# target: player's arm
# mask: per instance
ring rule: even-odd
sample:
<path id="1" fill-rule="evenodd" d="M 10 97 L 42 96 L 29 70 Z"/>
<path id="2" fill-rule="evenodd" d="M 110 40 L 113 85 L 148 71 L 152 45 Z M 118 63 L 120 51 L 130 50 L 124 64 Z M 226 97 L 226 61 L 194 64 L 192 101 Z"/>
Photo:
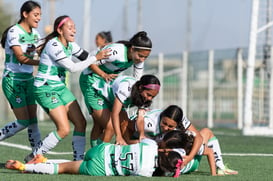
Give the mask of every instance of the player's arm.
<path id="1" fill-rule="evenodd" d="M 122 135 L 120 125 L 120 120 L 119 115 L 121 111 L 122 107 L 123 106 L 121 101 L 116 97 L 114 101 L 114 102 L 111 114 L 111 118 L 113 127 L 115 132 L 116 138 L 116 144 L 121 145 L 127 145 L 127 144 L 123 138 Z"/>
<path id="2" fill-rule="evenodd" d="M 203 155 L 206 155 L 207 157 L 210 168 L 211 174 L 212 176 L 216 176 L 216 167 L 215 163 L 214 154 L 212 149 L 207 147 L 206 145 L 204 151 Z"/>
<path id="3" fill-rule="evenodd" d="M 195 133 L 193 145 L 191 150 L 189 154 L 185 158 L 187 159 L 183 160 L 183 166 L 184 166 L 192 160 L 197 153 L 201 146 L 203 142 L 203 139 L 201 135 L 197 129 L 191 124 L 189 128 L 188 129 L 188 130 L 193 132 Z"/>
<path id="4" fill-rule="evenodd" d="M 34 65 L 39 65 L 39 61 L 35 60 L 32 59 L 27 57 L 28 56 L 25 56 L 20 46 L 18 45 L 14 45 L 16 46 L 12 46 L 11 48 L 13 51 L 17 59 L 21 64 Z"/>
<path id="5" fill-rule="evenodd" d="M 92 71 L 101 77 L 107 82 L 112 80 L 116 78 L 118 75 L 119 74 L 108 74 L 101 69 L 99 67 L 97 64 L 92 64 L 89 66 Z"/>
<path id="6" fill-rule="evenodd" d="M 146 109 L 143 109 L 139 108 L 138 112 L 138 116 L 136 122 L 136 126 L 139 133 L 139 141 L 140 141 L 145 138 L 147 137 L 145 137 L 144 128 L 144 116 L 146 111 L 144 110 Z"/>

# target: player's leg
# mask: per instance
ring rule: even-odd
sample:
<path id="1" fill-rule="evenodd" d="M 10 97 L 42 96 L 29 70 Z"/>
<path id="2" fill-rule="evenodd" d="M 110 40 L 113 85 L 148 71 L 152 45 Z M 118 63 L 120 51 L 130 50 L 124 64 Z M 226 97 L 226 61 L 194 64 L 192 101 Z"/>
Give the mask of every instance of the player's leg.
<path id="1" fill-rule="evenodd" d="M 93 110 L 92 115 L 93 122 L 93 126 L 91 130 L 90 138 L 91 146 L 93 147 L 100 143 L 101 143 L 103 133 L 106 127 L 107 123 L 110 119 L 110 111 L 107 109 L 101 109 L 99 110 Z"/>
<path id="2" fill-rule="evenodd" d="M 227 175 L 238 174 L 238 172 L 234 170 L 229 169 L 228 167 L 224 165 L 224 160 L 223 162 L 222 154 L 219 142 L 215 135 L 213 133 L 209 128 L 202 128 L 204 129 L 200 130 L 200 133 L 203 138 L 204 144 L 205 142 L 208 146 L 208 147 L 212 149 L 214 153 L 215 162 L 217 169 L 217 174 L 220 175 Z"/>
<path id="3" fill-rule="evenodd" d="M 19 108 L 13 108 L 13 111 L 17 120 L 10 122 L 3 126 L 0 130 L 0 141 L 2 141 L 14 135 L 18 132 L 24 129 L 28 126 L 29 122 L 27 114 L 27 107 L 23 107 Z"/>
<path id="4" fill-rule="evenodd" d="M 28 164 L 24 164 L 16 160 L 10 160 L 6 162 L 5 167 L 9 169 L 18 170 L 30 173 L 34 173 L 53 174 L 61 174 L 65 173 L 72 174 L 77 174 L 79 173 L 79 169 L 82 162 L 83 161 L 75 161 L 62 163 L 56 164 L 58 163 L 46 163 Z"/>
<path id="5" fill-rule="evenodd" d="M 67 114 L 66 109 L 65 107 L 61 105 L 56 108 L 49 111 L 49 115 L 50 117 L 53 121 L 57 129 L 57 131 L 53 131 L 47 135 L 44 139 L 33 152 L 33 155 L 41 155 L 46 153 L 57 145 L 59 141 L 66 137 L 69 134 L 70 130 L 70 126 Z"/>
<path id="6" fill-rule="evenodd" d="M 37 104 L 34 95 L 34 89 L 33 87 L 34 81 L 33 79 L 31 80 L 26 82 L 25 97 L 28 111 L 29 119 L 29 124 L 27 129 L 28 133 L 28 138 L 32 148 L 33 149 L 36 147 L 41 140 L 40 129 L 39 131 L 37 116 Z"/>
<path id="7" fill-rule="evenodd" d="M 28 133 L 28 137 L 30 144 L 32 148 L 33 151 L 38 145 L 41 140 L 40 130 L 39 130 L 37 117 L 36 112 L 37 114 L 37 105 L 35 104 L 31 105 L 28 105 L 28 110 L 30 119 L 29 120 L 29 124 L 27 128 Z"/>
<path id="8" fill-rule="evenodd" d="M 73 155 L 73 159 L 76 160 L 82 160 L 84 157 L 85 145 L 86 141 L 85 137 L 86 127 L 86 120 L 84 117 L 79 105 L 77 101 L 75 100 L 65 106 L 68 112 L 68 117 L 74 125 L 73 137 L 72 139 Z"/>

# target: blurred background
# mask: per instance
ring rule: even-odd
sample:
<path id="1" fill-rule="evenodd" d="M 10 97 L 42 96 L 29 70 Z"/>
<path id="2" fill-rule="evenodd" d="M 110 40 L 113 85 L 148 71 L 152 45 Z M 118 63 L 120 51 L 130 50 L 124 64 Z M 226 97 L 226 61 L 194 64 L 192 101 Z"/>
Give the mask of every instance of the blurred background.
<path id="1" fill-rule="evenodd" d="M 161 81 L 163 89 L 153 102 L 153 108 L 164 108 L 171 104 L 177 104 L 183 108 L 184 112 L 193 123 L 200 127 L 225 127 L 244 130 L 245 127 L 251 128 L 256 127 L 268 129 L 270 134 L 273 134 L 272 129 L 273 125 L 271 109 L 270 84 L 271 40 L 272 0 L 205 0 L 201 1 L 195 0 L 173 0 L 169 1 L 161 0 L 81 0 L 77 1 L 71 0 L 36 0 L 42 5 L 42 18 L 38 29 L 43 37 L 50 31 L 55 18 L 61 15 L 68 15 L 76 22 L 78 44 L 90 51 L 96 48 L 95 41 L 96 34 L 101 31 L 111 31 L 114 41 L 130 39 L 136 32 L 143 30 L 147 32 L 153 43 L 153 49 L 151 55 L 145 63 L 145 73 L 151 73 L 157 75 Z M 0 34 L 9 26 L 17 22 L 20 16 L 19 11 L 24 0 L 0 0 Z M 80 102 L 82 110 L 85 112 L 87 119 L 91 120 L 85 108 L 81 93 L 78 87 L 78 73 L 77 76 L 70 76 L 68 83 Z M 257 7 L 258 13 L 256 26 L 270 24 L 264 30 L 256 31 L 255 42 L 251 46 L 251 41 L 253 26 L 253 7 Z M 12 119 L 12 113 L 8 105 L 0 107 L 2 119 Z M 250 47 L 255 47 L 254 66 L 249 66 Z M 39 111 L 40 120 L 48 119 L 42 110 Z M 248 74 L 253 74 L 254 78 L 249 81 Z M 248 96 L 252 97 L 250 102 L 245 101 Z M 244 118 L 251 113 L 251 120 Z M 6 101 L 1 91 L 1 100 Z M 4 54 L 2 50 L 1 66 Z M 124 73 L 130 75 L 130 69 Z M 250 90 L 251 94 L 246 95 Z"/>

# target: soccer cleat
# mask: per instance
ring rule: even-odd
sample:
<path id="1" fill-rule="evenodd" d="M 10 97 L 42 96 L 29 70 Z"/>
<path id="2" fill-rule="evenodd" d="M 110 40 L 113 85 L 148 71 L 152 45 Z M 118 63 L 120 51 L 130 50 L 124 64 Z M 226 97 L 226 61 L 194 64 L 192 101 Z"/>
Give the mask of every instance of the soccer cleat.
<path id="1" fill-rule="evenodd" d="M 5 165 L 6 168 L 16 170 L 24 171 L 25 169 L 25 165 L 19 161 L 15 160 L 8 160 Z"/>
<path id="2" fill-rule="evenodd" d="M 38 154 L 39 155 L 34 156 L 32 160 L 31 158 L 31 160 L 26 163 L 28 164 L 32 164 L 41 163 L 45 163 L 47 160 L 47 158 L 42 155 Z"/>
<path id="3" fill-rule="evenodd" d="M 228 175 L 237 175 L 238 173 L 238 171 L 233 170 L 229 169 L 226 165 L 224 169 L 218 169 L 217 171 L 217 175 L 221 176 Z"/>

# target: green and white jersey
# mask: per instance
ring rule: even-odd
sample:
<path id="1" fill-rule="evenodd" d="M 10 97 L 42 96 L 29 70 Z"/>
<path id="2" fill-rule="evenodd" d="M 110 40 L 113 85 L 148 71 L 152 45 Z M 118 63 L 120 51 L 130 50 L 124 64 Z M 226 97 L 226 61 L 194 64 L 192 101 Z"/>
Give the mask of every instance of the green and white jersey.
<path id="1" fill-rule="evenodd" d="M 147 135 L 152 136 L 157 136 L 162 134 L 162 132 L 160 126 L 160 114 L 164 111 L 161 109 L 152 109 L 148 111 L 147 110 L 144 116 L 144 131 Z M 186 130 L 187 129 L 188 129 L 191 124 L 191 123 L 185 115 L 184 115 L 182 119 L 182 123 Z"/>
<path id="2" fill-rule="evenodd" d="M 148 139 L 144 139 L 141 143 L 129 145 L 115 145 L 111 144 L 106 146 L 104 154 L 105 158 L 105 172 L 107 176 L 114 175 L 131 175 L 144 176 L 151 177 L 155 169 L 155 164 L 157 160 L 158 148 L 157 143 L 152 140 Z"/>
<path id="3" fill-rule="evenodd" d="M 96 89 L 100 95 L 101 95 L 107 99 L 108 101 L 113 103 L 116 96 L 118 98 L 123 105 L 125 107 L 126 107 L 130 106 L 131 102 L 130 96 L 131 98 L 131 92 L 132 88 L 136 81 L 137 80 L 133 77 L 129 76 L 119 76 L 113 81 L 109 83 L 105 83 L 103 80 L 95 82 L 93 85 L 94 89 Z"/>
<path id="4" fill-rule="evenodd" d="M 39 33 L 36 29 L 32 29 L 31 33 L 26 32 L 19 24 L 16 24 L 9 29 L 7 34 L 7 38 L 5 44 L 5 69 L 4 76 L 9 73 L 7 72 L 18 73 L 33 73 L 33 67 L 32 65 L 22 64 L 18 61 L 12 49 L 10 48 L 13 46 L 20 46 L 25 56 L 32 59 L 35 53 L 35 47 L 37 47 L 39 43 L 40 37 Z"/>
<path id="5" fill-rule="evenodd" d="M 63 64 L 61 66 L 60 62 L 65 60 L 66 63 L 69 64 L 72 62 L 72 55 L 78 57 L 83 50 L 74 42 L 69 42 L 67 47 L 66 47 L 59 41 L 57 37 L 55 37 L 47 42 L 40 57 L 40 62 L 37 75 L 36 74 L 34 85 L 38 87 L 42 85 L 46 82 L 51 85 L 58 86 L 63 86 L 65 83 L 66 74 L 67 70 Z"/>
<path id="6" fill-rule="evenodd" d="M 104 47 L 102 50 L 106 49 L 110 49 L 110 54 L 109 58 L 100 60 L 96 63 L 102 71 L 103 70 L 105 73 L 110 74 L 118 74 L 127 69 L 133 65 L 134 67 L 133 72 L 133 76 L 137 79 L 139 79 L 142 75 L 143 74 L 144 62 L 138 63 L 139 64 L 134 64 L 132 60 L 129 60 L 127 56 L 128 52 L 128 51 L 127 47 L 123 44 L 117 43 L 112 43 L 114 44 L 110 44 Z M 83 73 L 86 75 L 87 74 L 91 74 L 92 72 L 93 71 L 89 68 L 86 68 Z"/>

